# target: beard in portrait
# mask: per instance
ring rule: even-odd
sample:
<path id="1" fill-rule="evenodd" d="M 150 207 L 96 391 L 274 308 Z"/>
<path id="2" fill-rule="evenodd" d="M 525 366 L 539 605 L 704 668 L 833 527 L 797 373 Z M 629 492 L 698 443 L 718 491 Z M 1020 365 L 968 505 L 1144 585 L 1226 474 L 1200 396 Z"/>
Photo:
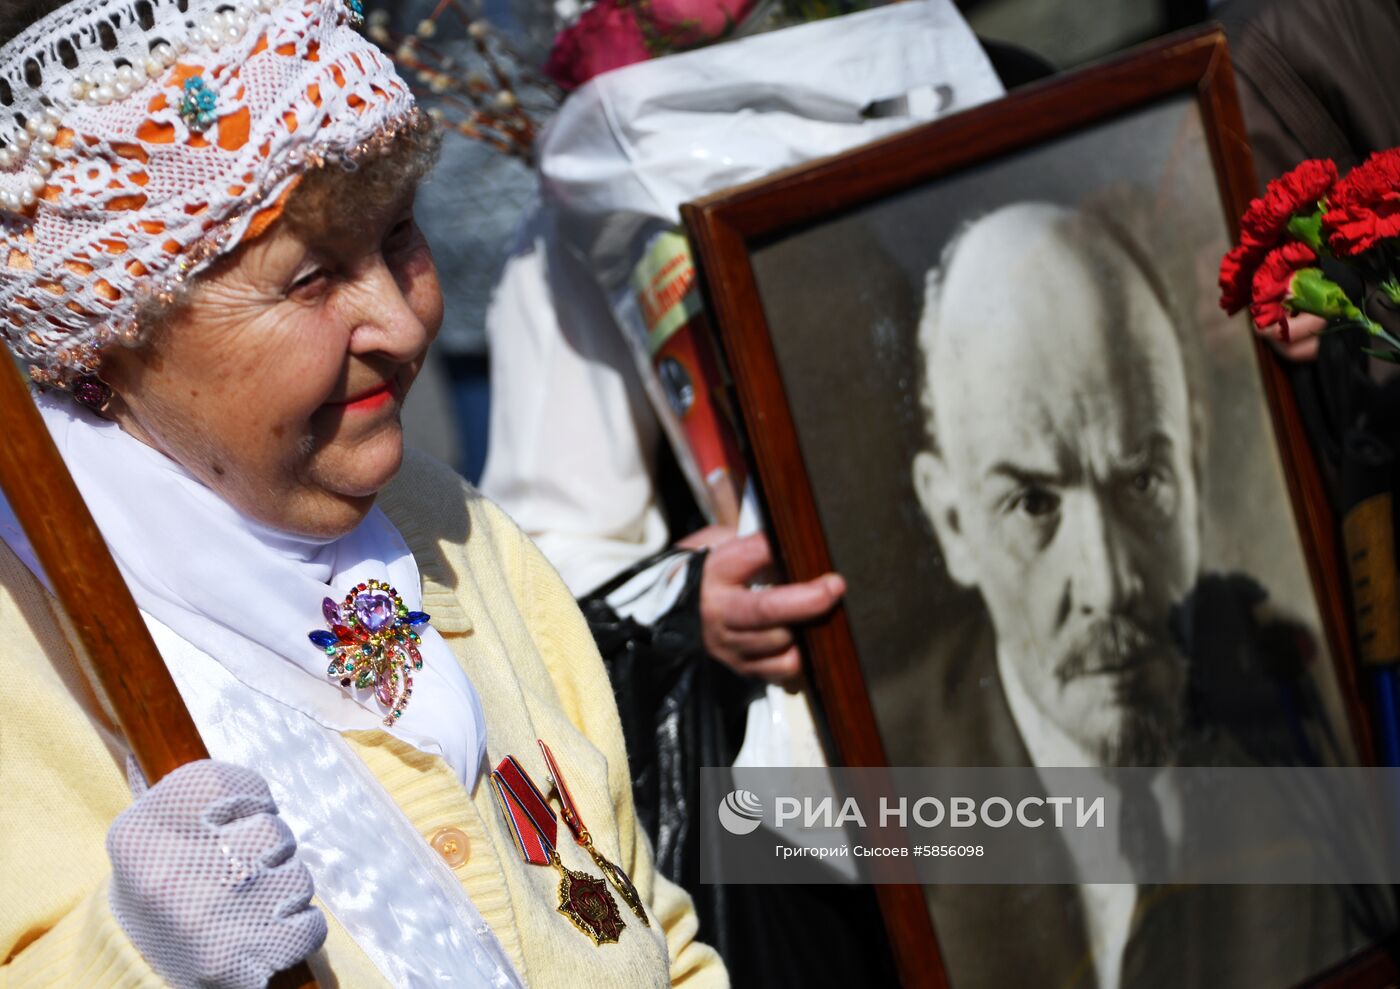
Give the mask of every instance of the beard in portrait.
<path id="1" fill-rule="evenodd" d="M 1183 327 L 1146 254 L 1104 218 L 1050 204 L 1020 203 L 1001 208 L 962 227 L 928 276 L 918 330 L 926 437 L 912 464 L 913 487 L 937 540 L 949 578 L 980 596 L 991 634 L 973 638 L 967 655 L 954 656 L 935 690 L 926 765 L 1073 767 L 1240 766 L 1332 762 L 1331 734 L 1306 669 L 1315 651 L 1305 630 L 1273 609 L 1261 582 L 1248 575 L 1211 573 L 1203 566 L 1203 418 L 1190 385 Z M 928 899 L 954 987 L 1013 985 L 1034 970 L 1050 984 L 1082 987 L 1284 985 L 1299 981 L 1365 941 L 1348 926 L 1346 895 L 1309 887 L 1180 887 L 1167 894 L 1126 886 L 929 887 Z M 1136 833 L 1150 833 L 1161 855 L 1188 855 L 1192 815 L 1209 813 L 1156 784 Z"/>

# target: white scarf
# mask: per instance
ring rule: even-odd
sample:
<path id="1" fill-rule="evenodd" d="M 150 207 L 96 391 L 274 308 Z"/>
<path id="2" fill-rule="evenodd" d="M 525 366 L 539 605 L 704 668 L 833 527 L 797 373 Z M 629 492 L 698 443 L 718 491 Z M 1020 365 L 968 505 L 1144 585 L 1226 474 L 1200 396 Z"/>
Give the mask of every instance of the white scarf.
<path id="1" fill-rule="evenodd" d="M 391 521 L 376 507 L 354 531 L 336 540 L 316 540 L 289 535 L 245 519 L 175 462 L 64 398 L 40 395 L 38 406 L 214 757 L 256 768 L 267 779 L 284 817 L 297 835 L 322 901 L 393 985 L 519 986 L 511 964 L 453 874 L 441 862 L 341 738 L 340 731 L 381 728 L 384 715 L 370 688 L 354 698 L 326 675 L 327 656 L 306 638 L 310 630 L 326 627 L 320 604 L 328 596 L 338 601 L 356 584 L 375 578 L 392 584 L 410 610 L 421 609 L 421 582 L 414 558 Z M 477 784 L 485 754 L 485 718 L 477 692 L 445 643 L 431 627 L 419 627 L 424 664 L 403 717 L 389 731 L 422 751 L 443 757 L 469 792 Z M 42 580 L 43 573 L 2 501 L 0 534 Z"/>
<path id="2" fill-rule="evenodd" d="M 338 602 L 359 582 L 388 579 L 411 611 L 421 609 L 421 582 L 414 558 L 391 521 L 376 507 L 355 530 L 336 540 L 322 540 L 286 534 L 246 519 L 173 460 L 63 397 L 46 394 L 37 400 L 54 440 L 141 610 L 219 662 L 248 687 L 296 709 L 334 731 L 381 728 L 384 714 L 370 689 L 357 699 L 327 676 L 327 655 L 307 638 L 311 630 L 328 628 L 321 603 L 328 595 Z M 484 715 L 476 691 L 442 638 L 430 628 L 419 628 L 424 668 L 415 674 L 415 693 L 391 732 L 423 751 L 443 757 L 470 791 L 479 777 L 485 746 Z"/>

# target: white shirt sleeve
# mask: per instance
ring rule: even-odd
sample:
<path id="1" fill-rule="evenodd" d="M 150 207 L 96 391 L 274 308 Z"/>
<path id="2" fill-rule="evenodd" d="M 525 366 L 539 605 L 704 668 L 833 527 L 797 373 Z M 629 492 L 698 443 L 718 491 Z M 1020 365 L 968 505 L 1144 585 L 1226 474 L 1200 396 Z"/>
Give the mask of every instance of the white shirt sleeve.
<path id="1" fill-rule="evenodd" d="M 653 480 L 660 437 L 658 424 L 622 335 L 601 291 L 583 264 L 557 244 L 550 213 L 542 210 L 523 229 L 518 248 L 507 261 L 486 316 L 491 360 L 491 413 L 489 451 L 481 486 L 537 543 L 575 595 L 586 594 L 631 565 L 661 550 L 670 539 Z"/>

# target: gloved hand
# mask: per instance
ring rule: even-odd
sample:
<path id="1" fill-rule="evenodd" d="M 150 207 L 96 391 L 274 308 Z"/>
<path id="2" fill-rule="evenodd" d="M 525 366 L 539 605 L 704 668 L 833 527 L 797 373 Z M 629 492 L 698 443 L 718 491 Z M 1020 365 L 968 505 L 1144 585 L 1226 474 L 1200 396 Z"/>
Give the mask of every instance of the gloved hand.
<path id="1" fill-rule="evenodd" d="M 314 885 L 306 866 L 294 857 L 296 840 L 281 818 L 265 781 L 256 773 L 234 765 L 208 760 L 186 764 L 147 790 L 138 769 L 131 772 L 135 802 L 114 821 L 107 835 L 107 850 L 113 866 L 109 899 L 115 918 L 152 968 L 177 989 L 253 989 L 264 986 L 272 974 L 305 958 L 322 944 L 328 931 L 321 912 L 310 905 Z"/>

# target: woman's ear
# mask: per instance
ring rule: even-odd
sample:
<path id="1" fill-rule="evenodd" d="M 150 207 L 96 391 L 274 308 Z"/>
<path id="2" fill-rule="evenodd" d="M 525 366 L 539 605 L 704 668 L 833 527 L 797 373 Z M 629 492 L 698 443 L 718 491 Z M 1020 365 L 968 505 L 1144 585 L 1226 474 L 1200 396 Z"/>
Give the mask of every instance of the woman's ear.
<path id="1" fill-rule="evenodd" d="M 915 490 L 925 513 L 933 528 L 942 552 L 945 566 L 952 579 L 962 586 L 971 587 L 977 584 L 974 563 L 975 556 L 967 542 L 959 514 L 956 486 L 945 463 L 940 455 L 929 451 L 920 451 L 913 461 L 913 481 Z"/>

